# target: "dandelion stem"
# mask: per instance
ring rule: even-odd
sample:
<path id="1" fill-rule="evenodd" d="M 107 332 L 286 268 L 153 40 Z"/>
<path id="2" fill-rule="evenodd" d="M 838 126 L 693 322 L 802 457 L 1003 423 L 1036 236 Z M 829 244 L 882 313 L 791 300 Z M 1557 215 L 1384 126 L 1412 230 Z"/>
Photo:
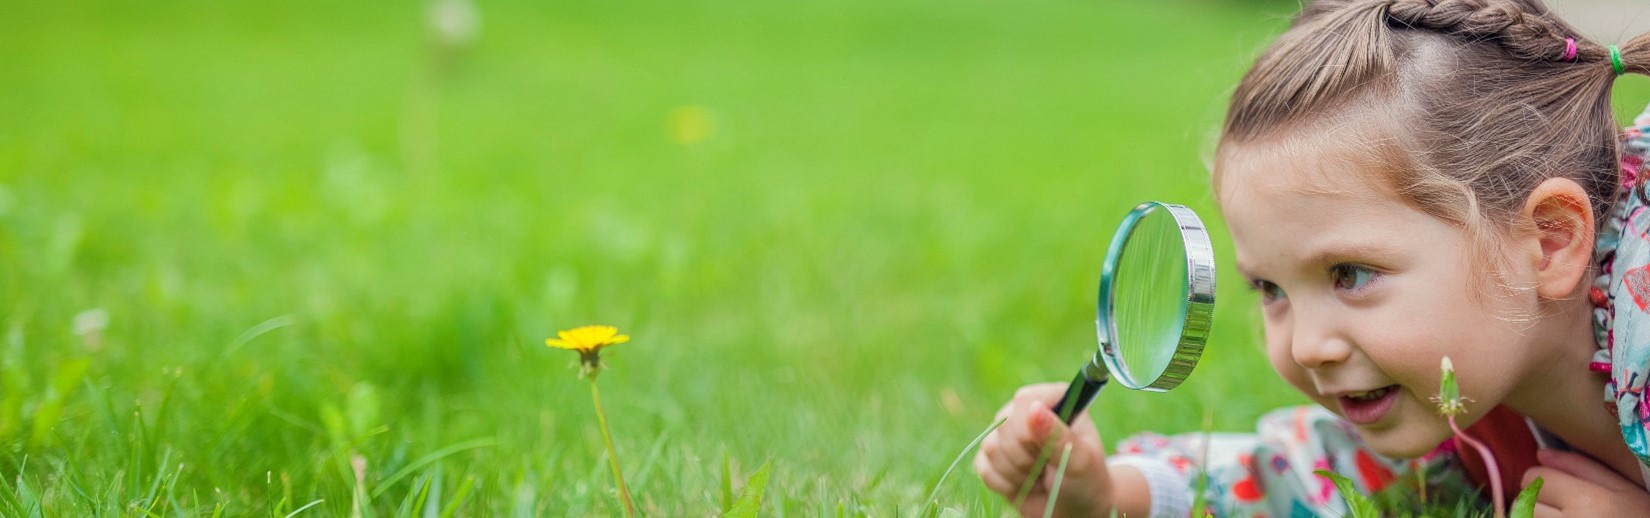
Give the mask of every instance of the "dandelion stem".
<path id="1" fill-rule="evenodd" d="M 1448 415 L 1447 420 L 1455 435 L 1462 441 L 1474 448 L 1485 463 L 1492 491 L 1494 506 L 1494 517 L 1499 518 L 1505 518 L 1505 502 L 1498 464 L 1493 454 L 1485 445 L 1466 434 L 1456 423 L 1453 415 Z"/>
<path id="2" fill-rule="evenodd" d="M 611 467 L 626 513 L 626 517 L 635 517 L 635 512 L 633 502 L 622 477 L 622 473 L 617 459 L 616 452 L 610 433 L 594 375 L 589 378 L 595 408 Z"/>

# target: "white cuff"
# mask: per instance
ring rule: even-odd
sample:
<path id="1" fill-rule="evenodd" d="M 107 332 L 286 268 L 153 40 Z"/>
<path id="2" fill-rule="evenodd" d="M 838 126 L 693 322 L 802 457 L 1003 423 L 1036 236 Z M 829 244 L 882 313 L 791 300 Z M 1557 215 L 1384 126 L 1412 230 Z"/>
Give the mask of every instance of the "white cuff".
<path id="1" fill-rule="evenodd" d="M 1142 455 L 1124 455 L 1110 457 L 1106 464 L 1116 466 L 1127 466 L 1137 469 L 1145 478 L 1149 492 L 1151 505 L 1149 516 L 1153 518 L 1185 518 L 1192 512 L 1193 498 L 1192 491 L 1185 478 L 1178 473 L 1173 466 L 1162 460 Z"/>

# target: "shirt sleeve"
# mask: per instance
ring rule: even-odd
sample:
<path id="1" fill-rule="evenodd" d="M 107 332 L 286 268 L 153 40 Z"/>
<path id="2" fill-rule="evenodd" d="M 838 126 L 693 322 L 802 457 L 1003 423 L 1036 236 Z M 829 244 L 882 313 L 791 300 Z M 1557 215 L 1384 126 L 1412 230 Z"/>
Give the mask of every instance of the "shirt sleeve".
<path id="1" fill-rule="evenodd" d="M 1458 491 L 1466 486 L 1458 469 L 1453 469 L 1453 455 L 1443 448 L 1417 460 L 1388 459 L 1367 449 L 1349 424 L 1319 406 L 1302 406 L 1276 410 L 1262 417 L 1255 434 L 1199 433 L 1168 436 L 1147 433 L 1131 437 L 1120 443 L 1108 464 L 1137 468 L 1145 477 L 1151 494 L 1151 517 L 1185 517 L 1194 509 L 1201 488 L 1203 510 L 1215 516 L 1262 516 L 1275 517 L 1347 515 L 1349 508 L 1330 481 L 1314 471 L 1327 470 L 1349 478 L 1361 493 L 1372 496 L 1392 489 L 1418 491 L 1423 484 L 1430 490 Z"/>

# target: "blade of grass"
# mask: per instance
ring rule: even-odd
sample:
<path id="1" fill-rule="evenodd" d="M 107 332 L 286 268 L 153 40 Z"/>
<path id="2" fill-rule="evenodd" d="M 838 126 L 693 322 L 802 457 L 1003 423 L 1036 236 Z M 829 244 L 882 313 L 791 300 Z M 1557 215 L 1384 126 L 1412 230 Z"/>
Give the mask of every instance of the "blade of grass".
<path id="1" fill-rule="evenodd" d="M 1380 512 L 1375 503 L 1363 494 L 1358 492 L 1354 484 L 1349 478 L 1327 470 L 1320 470 L 1313 471 L 1318 475 L 1327 478 L 1334 484 L 1348 506 L 1351 516 L 1355 518 L 1380 518 Z"/>
<path id="2" fill-rule="evenodd" d="M 424 501 L 419 505 L 423 510 L 419 513 L 422 518 L 437 518 L 438 511 L 442 508 L 444 472 L 442 468 L 442 464 L 437 463 L 434 469 L 431 477 L 433 482 L 428 489 L 428 493 Z"/>
<path id="3" fill-rule="evenodd" d="M 172 452 L 169 447 L 158 464 L 158 469 L 155 475 L 155 479 L 142 501 L 148 502 L 148 506 L 145 510 L 146 513 L 152 512 L 160 499 L 160 491 L 165 481 L 165 466 L 170 462 Z"/>
<path id="4" fill-rule="evenodd" d="M 938 491 L 949 476 L 966 456 L 972 451 L 993 431 L 1002 425 L 1007 419 L 999 419 L 980 433 L 961 451 L 955 456 L 952 462 L 930 489 L 918 516 L 925 516 L 929 510 L 935 503 L 935 499 Z"/>
<path id="5" fill-rule="evenodd" d="M 325 501 L 322 499 L 318 499 L 296 509 L 290 513 L 286 514 L 284 518 L 292 518 L 297 515 L 310 508 L 319 505 Z"/>
<path id="6" fill-rule="evenodd" d="M 456 492 L 453 498 L 441 512 L 440 518 L 451 518 L 458 508 L 461 503 L 464 502 L 476 479 L 472 476 L 467 476 Z"/>
<path id="7" fill-rule="evenodd" d="M 650 447 L 647 455 L 641 463 L 630 483 L 633 487 L 640 487 L 645 485 L 651 474 L 654 471 L 663 449 L 671 432 L 667 429 L 661 431 Z"/>
<path id="8" fill-rule="evenodd" d="M 264 321 L 244 331 L 233 339 L 214 360 L 213 365 L 227 358 L 251 341 L 271 331 L 296 324 L 296 319 L 291 315 L 281 315 Z"/>
<path id="9" fill-rule="evenodd" d="M 1033 474 L 1040 474 L 1052 455 L 1053 447 L 1057 439 L 1051 436 L 1040 449 L 1039 455 L 1035 460 L 1029 472 Z M 1035 485 L 1040 476 L 1030 476 L 1021 486 L 1016 496 L 1013 501 L 1013 507 L 1018 508 L 1026 499 Z"/>
<path id="10" fill-rule="evenodd" d="M 481 438 L 454 444 L 431 453 L 411 462 L 400 470 L 380 482 L 370 495 L 369 500 L 375 499 L 395 483 L 412 474 L 417 470 L 427 465 L 450 455 L 467 450 L 493 446 L 497 444 L 494 438 Z"/>
<path id="11" fill-rule="evenodd" d="M 412 490 L 407 492 L 397 509 L 395 516 L 413 516 L 420 515 L 424 504 L 429 495 L 433 474 L 425 474 L 413 479 Z"/>
<path id="12" fill-rule="evenodd" d="M 1055 476 L 1044 512 L 1043 518 L 1052 518 L 1061 486 L 1063 482 L 1063 476 L 1067 466 L 1072 448 L 1072 444 L 1068 443 L 1063 449 L 1059 464 L 1057 466 Z"/>

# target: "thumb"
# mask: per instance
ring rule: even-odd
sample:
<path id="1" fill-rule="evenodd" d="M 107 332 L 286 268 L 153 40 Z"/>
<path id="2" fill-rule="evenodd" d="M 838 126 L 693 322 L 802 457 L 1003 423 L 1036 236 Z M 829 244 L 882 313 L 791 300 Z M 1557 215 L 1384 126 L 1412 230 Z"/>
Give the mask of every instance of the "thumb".
<path id="1" fill-rule="evenodd" d="M 1594 484 L 1615 490 L 1640 489 L 1636 484 L 1604 465 L 1590 458 L 1576 453 L 1546 449 L 1537 450 L 1537 458 L 1540 465 L 1554 469 Z"/>
<path id="2" fill-rule="evenodd" d="M 1030 414 L 1027 421 L 1029 436 L 1040 442 L 1048 442 L 1060 440 L 1065 437 L 1069 429 L 1049 407 L 1038 405 Z"/>

